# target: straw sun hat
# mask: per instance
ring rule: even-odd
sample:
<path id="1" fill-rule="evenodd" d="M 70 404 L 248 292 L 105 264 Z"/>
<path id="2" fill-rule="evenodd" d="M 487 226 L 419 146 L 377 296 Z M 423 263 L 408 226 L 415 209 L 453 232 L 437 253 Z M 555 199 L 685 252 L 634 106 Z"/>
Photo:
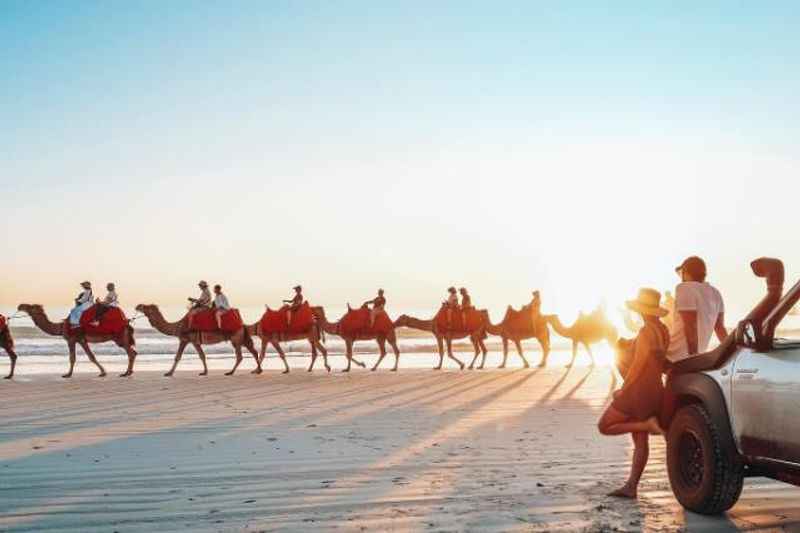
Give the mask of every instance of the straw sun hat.
<path id="1" fill-rule="evenodd" d="M 629 309 L 644 315 L 649 315 L 661 317 L 666 316 L 670 312 L 660 306 L 661 297 L 661 293 L 655 289 L 647 288 L 641 288 L 636 299 L 627 301 L 626 305 Z"/>

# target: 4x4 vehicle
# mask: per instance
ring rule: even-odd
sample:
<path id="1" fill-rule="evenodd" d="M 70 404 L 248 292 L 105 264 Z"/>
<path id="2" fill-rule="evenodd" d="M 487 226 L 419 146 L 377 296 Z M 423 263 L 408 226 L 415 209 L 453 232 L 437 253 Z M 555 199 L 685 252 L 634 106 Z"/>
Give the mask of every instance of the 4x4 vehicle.
<path id="1" fill-rule="evenodd" d="M 789 341 L 775 336 L 776 329 L 800 298 L 800 282 L 783 295 L 784 266 L 778 259 L 762 258 L 751 262 L 754 275 L 767 279 L 767 295 L 739 324 L 734 332 L 713 351 L 679 362 L 672 367 L 667 386 L 677 398 L 677 409 L 669 424 L 667 435 L 667 464 L 670 482 L 676 498 L 686 509 L 703 514 L 716 514 L 728 510 L 740 497 L 744 477 L 763 476 L 800 485 L 800 340 Z"/>

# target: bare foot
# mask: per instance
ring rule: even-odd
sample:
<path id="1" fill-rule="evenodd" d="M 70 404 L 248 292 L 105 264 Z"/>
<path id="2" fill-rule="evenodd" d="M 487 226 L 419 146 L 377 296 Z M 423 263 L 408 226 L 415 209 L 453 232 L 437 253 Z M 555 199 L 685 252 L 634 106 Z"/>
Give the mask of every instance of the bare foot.
<path id="1" fill-rule="evenodd" d="M 633 499 L 637 499 L 637 492 L 636 488 L 630 488 L 627 484 L 621 488 L 611 492 L 606 495 L 610 497 Z"/>

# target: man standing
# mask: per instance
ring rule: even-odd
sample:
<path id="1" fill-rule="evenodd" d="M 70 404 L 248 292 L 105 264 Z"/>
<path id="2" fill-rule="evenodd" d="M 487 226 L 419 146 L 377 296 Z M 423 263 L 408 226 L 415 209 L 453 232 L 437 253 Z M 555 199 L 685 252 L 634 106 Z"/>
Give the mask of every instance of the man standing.
<path id="1" fill-rule="evenodd" d="M 691 256 L 675 269 L 683 281 L 676 286 L 673 322 L 669 347 L 667 357 L 669 361 L 676 362 L 707 351 L 712 334 L 715 332 L 720 342 L 728 335 L 724 325 L 724 304 L 720 292 L 706 281 L 707 270 L 705 262 L 697 256 Z"/>

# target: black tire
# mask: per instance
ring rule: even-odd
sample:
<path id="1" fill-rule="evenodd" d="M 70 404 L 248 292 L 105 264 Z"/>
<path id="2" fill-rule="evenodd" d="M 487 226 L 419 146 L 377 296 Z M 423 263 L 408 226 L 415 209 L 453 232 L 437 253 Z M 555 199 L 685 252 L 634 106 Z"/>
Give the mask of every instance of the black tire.
<path id="1" fill-rule="evenodd" d="M 720 429 L 713 422 L 707 410 L 701 404 L 692 404 L 680 408 L 673 419 L 667 437 L 667 465 L 670 482 L 674 494 L 679 502 L 686 508 L 697 513 L 708 515 L 718 514 L 728 510 L 737 502 L 742 490 L 744 474 L 743 463 L 733 444 L 732 435 L 722 435 Z"/>

